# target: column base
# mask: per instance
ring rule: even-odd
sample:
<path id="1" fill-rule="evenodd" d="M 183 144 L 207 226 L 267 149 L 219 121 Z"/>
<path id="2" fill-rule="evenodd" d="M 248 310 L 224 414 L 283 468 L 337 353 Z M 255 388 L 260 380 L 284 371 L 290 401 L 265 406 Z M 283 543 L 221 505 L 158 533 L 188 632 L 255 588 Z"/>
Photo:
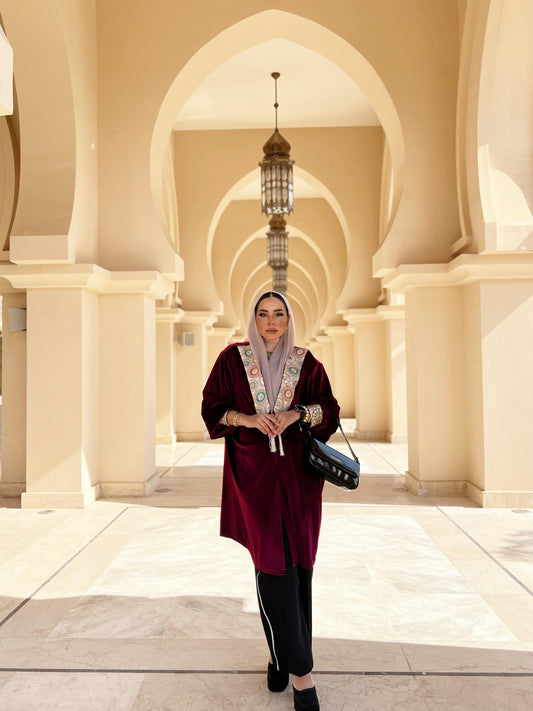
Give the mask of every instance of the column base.
<path id="1" fill-rule="evenodd" d="M 432 481 L 420 481 L 408 471 L 405 472 L 405 484 L 410 492 L 418 496 L 452 497 L 456 496 L 461 497 L 467 496 L 467 481 L 438 480 Z"/>
<path id="2" fill-rule="evenodd" d="M 26 488 L 26 484 L 23 482 L 0 482 L 0 498 L 14 498 L 19 497 L 25 492 Z"/>
<path id="3" fill-rule="evenodd" d="M 379 442 L 389 441 L 387 438 L 387 434 L 389 434 L 384 431 L 366 431 L 356 428 L 353 434 L 354 438 L 360 440 L 365 440 Z"/>
<path id="4" fill-rule="evenodd" d="M 145 497 L 154 492 L 158 485 L 163 474 L 168 471 L 168 467 L 160 467 L 148 480 L 141 482 L 106 482 L 101 484 L 101 494 L 102 498 L 139 497 Z"/>
<path id="5" fill-rule="evenodd" d="M 467 481 L 419 481 L 410 472 L 406 472 L 405 477 L 406 486 L 411 493 L 420 496 L 449 497 L 466 497 L 481 508 L 533 508 L 533 491 L 491 491 L 483 490 Z"/>
<path id="6" fill-rule="evenodd" d="M 177 442 L 177 438 L 175 434 L 171 435 L 164 435 L 156 436 L 156 444 L 159 445 L 173 445 Z"/>
<path id="7" fill-rule="evenodd" d="M 21 508 L 36 508 L 40 509 L 47 508 L 54 509 L 77 508 L 84 508 L 93 503 L 100 495 L 100 485 L 98 484 L 87 489 L 83 492 L 23 492 L 21 496 Z"/>
<path id="8" fill-rule="evenodd" d="M 180 442 L 185 441 L 185 442 L 198 441 L 203 441 L 209 437 L 206 435 L 205 431 L 194 431 L 190 432 L 180 432 L 176 433 L 176 440 Z"/>
<path id="9" fill-rule="evenodd" d="M 408 440 L 408 439 L 407 435 L 399 435 L 388 432 L 386 434 L 386 441 L 391 443 L 406 444 L 407 444 Z"/>
<path id="10" fill-rule="evenodd" d="M 482 508 L 533 508 L 533 491 L 486 491 L 480 489 L 474 485 L 467 483 L 466 488 L 467 497 Z"/>

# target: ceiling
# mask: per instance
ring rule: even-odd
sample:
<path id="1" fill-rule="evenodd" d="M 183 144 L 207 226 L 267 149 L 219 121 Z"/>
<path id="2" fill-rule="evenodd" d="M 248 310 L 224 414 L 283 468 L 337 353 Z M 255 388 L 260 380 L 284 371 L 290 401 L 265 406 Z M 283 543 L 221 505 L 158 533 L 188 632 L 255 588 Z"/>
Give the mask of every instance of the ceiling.
<path id="1" fill-rule="evenodd" d="M 278 120 L 280 131 L 285 127 L 317 127 L 379 125 L 379 120 L 365 96 L 349 76 L 336 65 L 319 53 L 287 40 L 274 39 L 261 43 L 237 55 L 220 66 L 205 79 L 190 96 L 180 111 L 174 126 L 176 130 L 217 130 L 273 127 L 275 118 L 274 103 L 274 82 L 270 74 L 275 70 L 281 75 L 278 81 Z"/>

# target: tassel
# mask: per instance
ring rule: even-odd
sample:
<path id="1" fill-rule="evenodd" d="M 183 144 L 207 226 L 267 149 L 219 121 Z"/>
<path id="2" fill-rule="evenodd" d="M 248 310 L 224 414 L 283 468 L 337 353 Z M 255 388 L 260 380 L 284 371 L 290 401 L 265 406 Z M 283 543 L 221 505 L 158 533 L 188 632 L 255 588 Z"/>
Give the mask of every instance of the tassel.
<path id="1" fill-rule="evenodd" d="M 269 447 L 271 452 L 275 452 L 276 450 L 275 438 L 271 436 L 269 436 Z"/>
<path id="2" fill-rule="evenodd" d="M 278 435 L 279 445 L 279 450 L 280 456 L 284 456 L 284 452 L 281 435 Z"/>

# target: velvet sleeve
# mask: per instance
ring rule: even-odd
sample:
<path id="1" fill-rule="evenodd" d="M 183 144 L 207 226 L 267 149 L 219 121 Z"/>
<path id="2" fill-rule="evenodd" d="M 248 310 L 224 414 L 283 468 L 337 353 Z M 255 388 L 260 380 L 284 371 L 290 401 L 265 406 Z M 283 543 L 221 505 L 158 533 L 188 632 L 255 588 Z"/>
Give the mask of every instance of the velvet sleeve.
<path id="1" fill-rule="evenodd" d="M 332 392 L 330 383 L 324 367 L 309 351 L 306 357 L 305 369 L 306 375 L 298 396 L 298 404 L 303 405 L 319 404 L 322 408 L 323 416 L 323 421 L 312 428 L 313 435 L 322 441 L 326 442 L 338 427 L 337 421 L 340 411 L 338 403 Z"/>
<path id="2" fill-rule="evenodd" d="M 218 357 L 204 387 L 201 413 L 210 436 L 213 439 L 225 436 L 231 433 L 234 428 L 220 423 L 221 418 L 228 409 L 235 408 L 233 384 L 234 380 L 233 365 L 229 350 L 225 349 Z"/>

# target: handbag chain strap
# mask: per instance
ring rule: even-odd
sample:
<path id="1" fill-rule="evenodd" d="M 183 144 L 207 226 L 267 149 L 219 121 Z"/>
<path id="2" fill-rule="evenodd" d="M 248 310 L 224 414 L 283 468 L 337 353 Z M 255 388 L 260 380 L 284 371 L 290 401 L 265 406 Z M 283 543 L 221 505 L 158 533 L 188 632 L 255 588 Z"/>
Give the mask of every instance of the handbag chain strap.
<path id="1" fill-rule="evenodd" d="M 355 454 L 342 427 L 341 423 L 340 418 L 336 417 L 336 420 L 339 427 L 348 447 L 353 458 L 357 463 L 359 463 L 359 459 L 358 458 Z"/>

